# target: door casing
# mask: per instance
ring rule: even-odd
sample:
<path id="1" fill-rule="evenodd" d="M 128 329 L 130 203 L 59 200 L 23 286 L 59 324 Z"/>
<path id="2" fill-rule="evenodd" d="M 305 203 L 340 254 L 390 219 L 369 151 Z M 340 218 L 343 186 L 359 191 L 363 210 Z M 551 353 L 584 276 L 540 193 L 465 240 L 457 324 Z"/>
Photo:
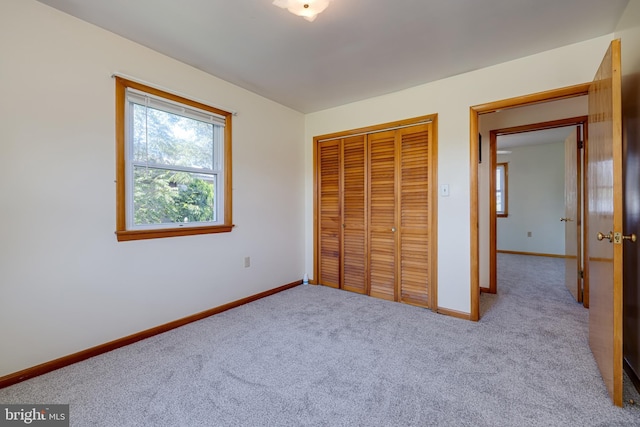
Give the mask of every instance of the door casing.
<path id="1" fill-rule="evenodd" d="M 575 117 L 512 127 L 490 130 L 490 171 L 495 171 L 497 163 L 497 137 L 504 135 L 510 135 L 535 131 L 578 125 L 582 125 L 586 126 L 587 116 L 580 116 Z M 481 291 L 494 294 L 497 293 L 497 225 L 496 202 L 495 189 L 496 185 L 495 180 L 495 174 L 490 172 L 489 188 L 490 206 L 490 225 L 489 229 L 490 243 L 490 277 L 489 288 L 481 288 Z"/>
<path id="2" fill-rule="evenodd" d="M 553 101 L 587 95 L 590 83 L 583 83 L 577 85 L 511 98 L 470 107 L 470 240 L 470 319 L 476 321 L 480 319 L 479 253 L 479 213 L 478 192 L 479 188 L 478 181 L 478 165 L 479 143 L 478 138 L 480 114 L 492 113 L 500 110 Z"/>

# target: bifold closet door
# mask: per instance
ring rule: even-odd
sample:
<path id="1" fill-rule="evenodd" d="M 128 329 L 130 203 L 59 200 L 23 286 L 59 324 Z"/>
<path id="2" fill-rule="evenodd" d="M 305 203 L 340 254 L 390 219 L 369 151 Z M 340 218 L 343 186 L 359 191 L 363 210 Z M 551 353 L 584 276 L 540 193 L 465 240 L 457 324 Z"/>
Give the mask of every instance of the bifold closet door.
<path id="1" fill-rule="evenodd" d="M 369 295 L 376 297 L 391 300 L 397 300 L 396 287 L 396 265 L 397 261 L 396 234 L 397 230 L 396 217 L 396 131 L 386 131 L 368 135 L 369 169 L 369 191 L 368 234 L 369 238 L 368 247 L 369 258 L 370 288 Z"/>
<path id="2" fill-rule="evenodd" d="M 430 206 L 430 197 L 429 190 L 433 172 L 430 167 L 432 149 L 431 145 L 430 124 L 426 124 L 399 130 L 400 143 L 399 200 L 398 207 L 400 220 L 398 229 L 399 251 L 399 277 L 400 301 L 426 307 L 430 307 L 430 298 L 429 267 L 431 263 L 431 256 L 429 252 L 431 215 L 433 211 Z"/>
<path id="3" fill-rule="evenodd" d="M 434 178 L 433 161 L 435 150 L 433 146 L 432 125 L 428 123 L 384 131 L 323 141 L 318 143 L 316 155 L 317 174 L 318 268 L 318 283 L 380 298 L 427 307 L 431 307 L 434 297 L 430 291 L 435 254 L 431 254 L 433 219 L 437 207 L 430 204 L 434 200 L 432 192 Z"/>
<path id="4" fill-rule="evenodd" d="M 369 228 L 370 282 L 370 295 L 426 307 L 430 306 L 429 277 L 431 261 L 429 250 L 431 216 L 429 187 L 432 177 L 430 136 L 431 124 L 426 124 L 392 131 L 378 133 L 369 135 L 370 191 Z"/>
<path id="5" fill-rule="evenodd" d="M 340 192 L 341 184 L 341 145 L 339 140 L 323 142 L 318 145 L 317 160 L 319 190 L 318 201 L 318 219 L 319 223 L 318 242 L 318 264 L 319 268 L 317 280 L 319 284 L 336 288 L 340 287 L 341 220 L 341 196 Z"/>
<path id="6" fill-rule="evenodd" d="M 367 226 L 366 211 L 367 202 L 366 181 L 366 139 L 365 134 L 342 139 L 342 203 L 343 208 L 342 213 L 342 289 L 360 293 L 367 293 L 367 274 L 368 258 L 366 254 L 366 245 L 367 239 L 366 230 Z"/>

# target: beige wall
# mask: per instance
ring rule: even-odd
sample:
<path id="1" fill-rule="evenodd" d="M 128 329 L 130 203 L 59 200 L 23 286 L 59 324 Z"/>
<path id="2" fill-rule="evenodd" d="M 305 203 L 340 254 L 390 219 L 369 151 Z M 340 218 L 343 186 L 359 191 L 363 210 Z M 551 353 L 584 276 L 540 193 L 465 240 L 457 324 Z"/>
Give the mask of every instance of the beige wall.
<path id="1" fill-rule="evenodd" d="M 313 263 L 313 136 L 434 113 L 438 113 L 438 183 L 450 185 L 450 196 L 438 199 L 438 306 L 467 313 L 470 313 L 470 208 L 469 145 L 469 108 L 474 105 L 586 82 L 591 80 L 613 35 L 609 35 L 557 49 L 390 94 L 307 115 L 305 152 L 306 176 L 306 271 L 312 271 Z"/>
<path id="2" fill-rule="evenodd" d="M 565 255 L 565 226 L 559 219 L 564 217 L 565 205 L 564 189 L 565 155 L 564 141 L 555 143 L 539 145 L 529 145 L 509 148 L 510 154 L 498 155 L 497 162 L 508 162 L 508 217 L 497 217 L 497 250 L 561 255 Z M 529 238 L 527 232 L 532 232 Z"/>
<path id="3" fill-rule="evenodd" d="M 94 346 L 303 278 L 304 268 L 304 172 L 304 115 L 31 0 L 2 0 L 0 6 L 0 318 L 0 376 Z M 115 189 L 114 82 L 110 74 L 121 72 L 240 112 L 233 120 L 233 219 L 236 227 L 232 233 L 117 243 L 115 237 Z M 244 269 L 243 257 L 251 256 L 251 267 Z"/>

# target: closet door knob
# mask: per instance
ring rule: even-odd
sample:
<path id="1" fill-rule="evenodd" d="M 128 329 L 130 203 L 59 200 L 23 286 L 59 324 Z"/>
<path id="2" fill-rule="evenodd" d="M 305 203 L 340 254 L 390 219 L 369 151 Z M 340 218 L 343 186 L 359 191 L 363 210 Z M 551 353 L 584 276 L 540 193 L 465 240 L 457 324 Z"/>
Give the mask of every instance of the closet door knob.
<path id="1" fill-rule="evenodd" d="M 394 226 L 393 228 L 392 226 L 391 231 L 395 233 L 396 232 L 396 228 Z"/>

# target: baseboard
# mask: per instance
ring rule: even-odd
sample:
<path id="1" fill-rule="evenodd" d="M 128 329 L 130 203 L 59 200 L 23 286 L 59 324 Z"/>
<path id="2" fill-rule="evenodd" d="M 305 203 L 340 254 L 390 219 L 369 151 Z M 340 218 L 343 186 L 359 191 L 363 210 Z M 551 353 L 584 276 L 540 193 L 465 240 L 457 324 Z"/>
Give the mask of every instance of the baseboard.
<path id="1" fill-rule="evenodd" d="M 250 296 L 180 319 L 149 329 L 66 356 L 29 368 L 0 377 L 0 389 L 26 380 L 64 367 L 119 348 L 168 331 L 231 309 L 300 285 L 303 281 L 299 280 L 282 286 Z"/>
<path id="2" fill-rule="evenodd" d="M 627 358 L 623 358 L 623 363 L 624 369 L 627 374 L 631 380 L 637 391 L 640 392 L 640 379 L 638 375 L 628 361 Z"/>
<path id="3" fill-rule="evenodd" d="M 560 258 L 566 258 L 566 255 L 554 254 L 537 253 L 531 252 L 514 251 L 504 250 L 498 250 L 495 252 L 499 253 L 510 254 L 520 255 L 537 256 L 545 257 Z"/>
<path id="4" fill-rule="evenodd" d="M 471 316 L 470 313 L 467 313 L 445 308 L 438 307 L 437 312 L 439 314 L 445 315 L 465 320 L 471 320 Z"/>

